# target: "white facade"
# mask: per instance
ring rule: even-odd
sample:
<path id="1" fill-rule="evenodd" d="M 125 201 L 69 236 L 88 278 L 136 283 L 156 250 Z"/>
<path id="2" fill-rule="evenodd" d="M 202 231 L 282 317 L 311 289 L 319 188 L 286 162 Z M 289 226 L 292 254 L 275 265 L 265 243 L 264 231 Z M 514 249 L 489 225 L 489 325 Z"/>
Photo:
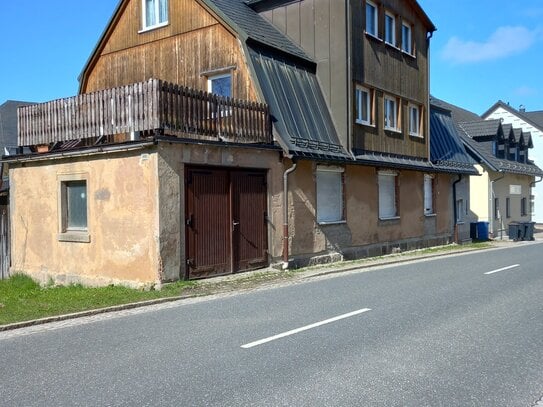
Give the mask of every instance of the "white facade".
<path id="1" fill-rule="evenodd" d="M 493 111 L 489 112 L 485 119 L 486 120 L 497 119 L 502 119 L 502 123 L 507 124 L 512 124 L 514 128 L 521 128 L 525 132 L 530 132 L 531 134 L 534 147 L 528 151 L 528 158 L 533 161 L 538 167 L 543 168 L 543 131 L 539 128 L 534 126 L 518 115 L 507 109 L 501 106 L 497 106 Z M 543 223 L 543 181 L 535 184 L 532 190 L 532 194 L 534 197 L 534 210 L 532 214 L 532 220 L 538 223 Z M 540 179 L 536 178 L 536 182 Z"/>

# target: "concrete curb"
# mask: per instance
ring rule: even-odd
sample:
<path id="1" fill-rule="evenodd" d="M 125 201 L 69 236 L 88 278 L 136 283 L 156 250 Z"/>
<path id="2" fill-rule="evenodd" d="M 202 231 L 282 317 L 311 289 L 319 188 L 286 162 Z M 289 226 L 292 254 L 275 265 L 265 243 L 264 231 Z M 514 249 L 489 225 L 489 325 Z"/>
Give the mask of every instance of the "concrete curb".
<path id="1" fill-rule="evenodd" d="M 398 257 L 380 258 L 374 261 L 369 260 L 365 263 L 349 265 L 344 267 L 331 264 L 329 267 L 323 266 L 324 270 L 320 271 L 312 271 L 300 272 L 300 276 L 295 276 L 293 279 L 297 277 L 301 280 L 358 270 L 382 266 L 387 266 L 415 261 L 462 254 L 479 251 L 494 250 L 513 246 L 495 240 L 496 245 L 490 247 L 480 248 L 469 248 L 456 250 L 449 252 L 425 254 L 415 254 L 403 257 L 400 255 L 390 255 Z M 200 293 L 177 296 L 124 304 L 72 313 L 19 322 L 5 325 L 0 325 L 0 332 L 44 324 L 106 313 L 138 308 L 142 307 L 192 298 L 206 296 L 221 293 L 219 289 L 218 291 L 205 294 Z M 202 284 L 212 286 L 222 281 L 231 282 L 235 282 L 237 277 L 243 278 L 248 273 L 240 273 L 240 274 L 225 276 L 224 280 L 207 280 L 210 282 Z M 265 273 L 261 270 L 256 272 Z M 243 287 L 240 291 L 244 291 Z"/>

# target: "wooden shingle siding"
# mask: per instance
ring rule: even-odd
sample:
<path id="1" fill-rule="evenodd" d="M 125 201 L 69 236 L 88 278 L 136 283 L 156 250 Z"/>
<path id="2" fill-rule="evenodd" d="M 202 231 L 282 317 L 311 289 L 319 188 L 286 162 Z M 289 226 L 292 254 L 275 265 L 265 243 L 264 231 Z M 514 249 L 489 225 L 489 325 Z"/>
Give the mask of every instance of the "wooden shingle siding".
<path id="1" fill-rule="evenodd" d="M 169 0 L 169 24 L 163 27 L 147 31 L 141 32 L 141 0 L 130 0 L 106 39 L 106 43 L 96 60 L 91 63 L 84 77 L 82 93 L 145 81 L 151 78 L 157 78 L 180 85 L 207 91 L 207 77 L 204 73 L 229 68 L 232 74 L 232 96 L 239 99 L 257 101 L 258 97 L 252 82 L 238 39 L 209 13 L 194 0 Z"/>

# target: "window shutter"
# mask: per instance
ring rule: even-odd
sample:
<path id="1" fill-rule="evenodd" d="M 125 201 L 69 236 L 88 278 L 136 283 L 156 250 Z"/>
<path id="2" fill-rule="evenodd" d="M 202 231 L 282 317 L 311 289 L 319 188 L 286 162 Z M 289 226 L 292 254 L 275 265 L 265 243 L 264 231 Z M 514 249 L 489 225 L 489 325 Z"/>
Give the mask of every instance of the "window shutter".
<path id="1" fill-rule="evenodd" d="M 379 194 L 379 218 L 385 219 L 386 218 L 391 218 L 397 216 L 396 205 L 396 174 L 378 174 Z"/>
<path id="2" fill-rule="evenodd" d="M 342 173 L 341 171 L 317 170 L 316 176 L 317 182 L 317 222 L 335 222 L 343 220 L 343 190 Z"/>

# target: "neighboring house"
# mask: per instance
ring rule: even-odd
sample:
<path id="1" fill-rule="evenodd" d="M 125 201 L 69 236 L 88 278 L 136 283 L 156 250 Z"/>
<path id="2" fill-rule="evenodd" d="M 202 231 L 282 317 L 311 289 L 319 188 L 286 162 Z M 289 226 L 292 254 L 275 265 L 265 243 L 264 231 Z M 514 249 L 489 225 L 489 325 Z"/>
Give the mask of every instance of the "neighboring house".
<path id="1" fill-rule="evenodd" d="M 122 0 L 81 74 L 79 96 L 20 109 L 19 144 L 39 151 L 9 159 L 12 184 L 14 268 L 41 279 L 92 284 L 152 284 L 184 278 L 197 278 L 247 270 L 273 264 L 294 267 L 317 262 L 377 255 L 452 242 L 454 225 L 453 187 L 461 174 L 471 174 L 469 166 L 458 168 L 439 155 L 435 165 L 430 159 L 428 85 L 428 39 L 435 28 L 416 1 L 258 0 Z"/>
<path id="2" fill-rule="evenodd" d="M 507 237 L 509 223 L 519 221 L 531 221 L 530 206 L 530 201 L 535 178 L 543 176 L 543 171 L 529 159 L 529 150 L 533 148 L 531 133 L 502 122 L 502 120 L 485 120 L 473 113 L 440 100 L 433 98 L 434 103 L 451 111 L 453 119 L 468 153 L 478 162 L 477 166 L 480 176 L 470 178 L 470 206 L 479 221 L 489 222 L 489 233 L 496 238 Z"/>
<path id="3" fill-rule="evenodd" d="M 514 128 L 522 130 L 523 135 L 530 134 L 533 144 L 532 148 L 530 152 L 530 157 L 536 165 L 543 165 L 543 111 L 527 112 L 522 105 L 518 110 L 499 100 L 481 116 L 486 120 L 501 120 L 503 124 L 511 124 Z M 532 186 L 532 193 L 530 210 L 533 220 L 539 223 L 543 223 L 543 186 L 541 183 L 542 178 L 538 178 Z"/>

